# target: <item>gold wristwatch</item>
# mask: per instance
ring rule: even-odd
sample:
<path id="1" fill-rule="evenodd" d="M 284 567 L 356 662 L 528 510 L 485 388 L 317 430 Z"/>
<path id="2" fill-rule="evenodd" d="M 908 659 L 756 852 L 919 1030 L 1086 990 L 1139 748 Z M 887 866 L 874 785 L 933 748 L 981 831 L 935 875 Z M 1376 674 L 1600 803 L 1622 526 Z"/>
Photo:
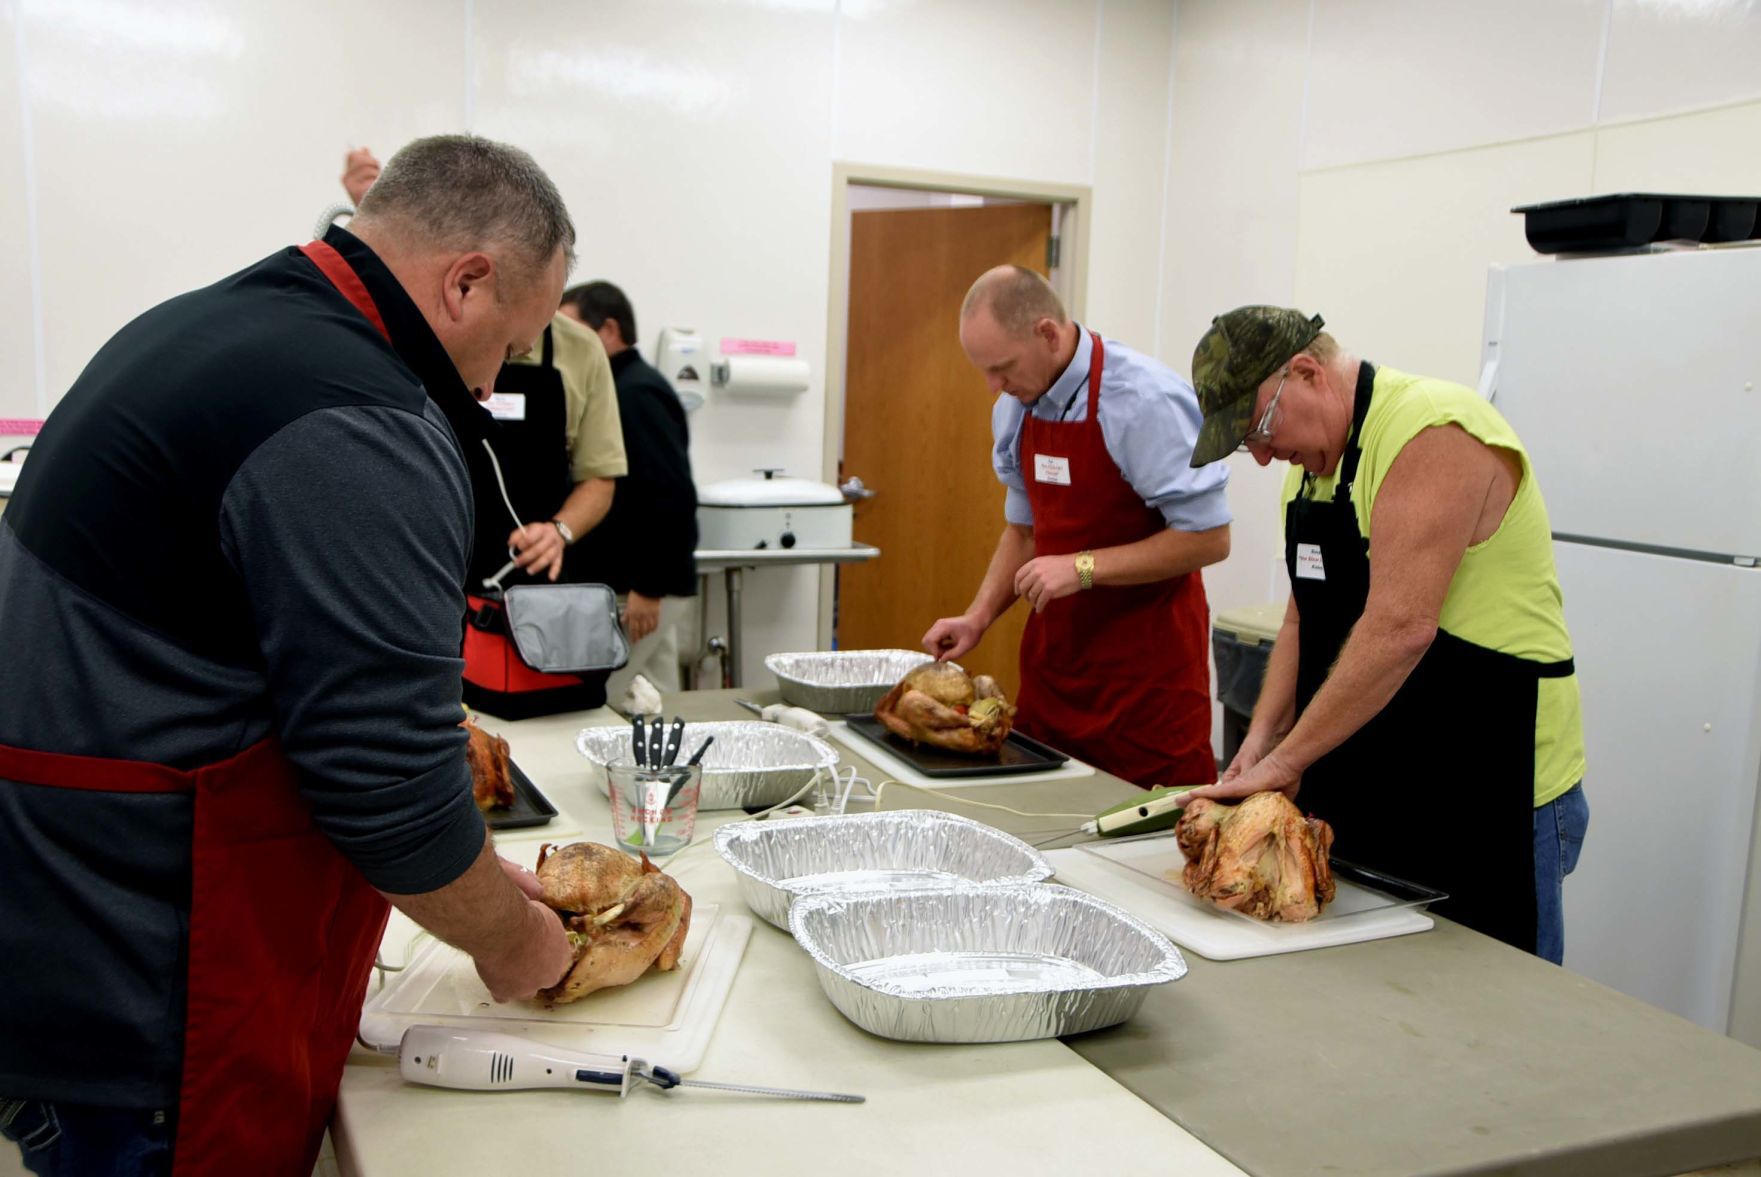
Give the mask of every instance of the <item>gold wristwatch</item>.
<path id="1" fill-rule="evenodd" d="M 1094 556 L 1092 551 L 1084 551 L 1077 554 L 1074 558 L 1075 569 L 1077 570 L 1079 590 L 1090 590 L 1094 585 Z"/>

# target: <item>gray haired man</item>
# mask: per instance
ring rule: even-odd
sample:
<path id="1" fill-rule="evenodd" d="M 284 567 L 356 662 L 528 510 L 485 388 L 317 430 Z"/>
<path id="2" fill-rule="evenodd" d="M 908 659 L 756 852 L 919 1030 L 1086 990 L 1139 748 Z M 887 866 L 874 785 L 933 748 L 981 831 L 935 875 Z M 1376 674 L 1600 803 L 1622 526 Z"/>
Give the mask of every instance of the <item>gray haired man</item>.
<path id="1" fill-rule="evenodd" d="M 496 856 L 471 797 L 460 703 L 462 584 L 471 532 L 470 491 L 460 447 L 474 445 L 475 398 L 508 356 L 528 351 L 558 305 L 575 233 L 556 188 L 525 152 L 474 137 L 441 135 L 399 151 L 352 224 L 147 311 L 101 348 L 48 419 L 0 527 L 0 639 L 12 652 L 13 681 L 0 709 L 0 1121 L 34 1171 L 160 1171 L 174 1147 L 179 1171 L 308 1175 L 331 1109 L 389 903 L 469 954 L 496 1000 L 525 997 L 559 980 L 572 956 L 555 914 L 532 900 L 537 881 Z"/>

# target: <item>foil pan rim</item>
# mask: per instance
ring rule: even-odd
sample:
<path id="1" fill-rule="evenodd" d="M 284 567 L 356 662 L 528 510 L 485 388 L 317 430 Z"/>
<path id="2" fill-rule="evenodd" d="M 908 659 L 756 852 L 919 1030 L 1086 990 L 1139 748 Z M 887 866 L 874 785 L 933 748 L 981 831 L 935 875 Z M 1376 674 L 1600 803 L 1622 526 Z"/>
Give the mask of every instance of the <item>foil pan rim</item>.
<path id="1" fill-rule="evenodd" d="M 825 892 L 798 897 L 791 905 L 787 922 L 792 936 L 818 967 L 846 983 L 890 1000 L 908 1002 L 949 1002 L 988 998 L 1017 999 L 1069 993 L 1099 992 L 1156 986 L 1178 981 L 1188 973 L 1188 965 L 1172 941 L 1129 912 L 1091 894 L 1064 885 L 1043 883 L 1000 885 L 963 884 L 905 892 L 882 889 Z M 1119 922 L 1160 949 L 1163 959 L 1148 969 L 1106 977 L 1096 981 L 1074 981 L 1051 987 L 1026 983 L 1015 989 L 989 990 L 981 994 L 953 985 L 903 991 L 859 976 L 828 955 L 805 925 L 811 916 L 833 908 L 950 897 L 976 897 L 991 902 L 1012 898 L 1033 901 L 1035 894 L 1055 896 L 1085 906 Z"/>
<path id="2" fill-rule="evenodd" d="M 919 821 L 929 814 L 931 819 L 965 827 L 981 835 L 1016 845 L 1032 864 L 1029 871 L 982 882 L 972 881 L 961 885 L 986 890 L 1003 886 L 1037 885 L 1055 874 L 1055 869 L 1043 855 L 1024 841 L 1007 832 L 966 817 L 937 810 L 907 809 L 861 814 L 742 821 L 725 824 L 714 833 L 714 845 L 719 856 L 740 875 L 762 885 L 790 894 L 797 903 L 805 896 L 839 896 L 864 893 L 869 889 L 824 884 L 804 886 L 770 877 L 732 854 L 729 848 L 734 841 L 751 841 L 780 835 L 790 829 L 812 825 L 825 830 L 842 825 L 883 824 L 888 818 L 897 821 L 902 814 Z"/>
<path id="3" fill-rule="evenodd" d="M 717 729 L 734 728 L 758 732 L 766 738 L 784 742 L 794 739 L 799 741 L 816 756 L 817 760 L 748 767 L 704 767 L 701 776 L 706 781 L 713 778 L 737 776 L 757 772 L 812 771 L 835 768 L 840 760 L 840 755 L 827 741 L 810 733 L 759 720 L 709 720 L 686 724 L 687 733 L 692 727 L 713 729 L 709 734 L 722 734 Z M 601 733 L 616 733 L 616 739 L 631 739 L 629 724 L 583 727 L 578 731 L 575 742 L 576 751 L 590 762 L 604 769 L 610 762 L 589 751 L 589 738 Z"/>

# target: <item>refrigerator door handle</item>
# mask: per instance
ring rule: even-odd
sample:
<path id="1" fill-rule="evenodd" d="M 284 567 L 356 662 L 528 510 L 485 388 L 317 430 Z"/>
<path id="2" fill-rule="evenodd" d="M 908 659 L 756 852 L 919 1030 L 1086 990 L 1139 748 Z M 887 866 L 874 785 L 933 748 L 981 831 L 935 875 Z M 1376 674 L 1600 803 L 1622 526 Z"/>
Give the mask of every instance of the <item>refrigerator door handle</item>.
<path id="1" fill-rule="evenodd" d="M 1496 398 L 1498 387 L 1499 360 L 1495 358 L 1489 358 L 1483 365 L 1478 384 L 1478 393 L 1489 403 L 1496 403 Z"/>

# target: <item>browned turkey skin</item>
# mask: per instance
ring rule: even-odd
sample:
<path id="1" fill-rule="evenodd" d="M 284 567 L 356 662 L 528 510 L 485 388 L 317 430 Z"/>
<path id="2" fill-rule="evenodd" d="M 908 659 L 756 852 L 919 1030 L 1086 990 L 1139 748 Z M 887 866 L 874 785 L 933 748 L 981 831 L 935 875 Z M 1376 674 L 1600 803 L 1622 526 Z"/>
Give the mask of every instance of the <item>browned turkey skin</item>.
<path id="1" fill-rule="evenodd" d="M 983 675 L 972 677 L 949 663 L 935 662 L 914 668 L 877 704 L 874 715 L 891 732 L 910 741 L 973 755 L 996 755 L 1009 735 L 1015 708 L 1008 703 L 993 678 Z"/>
<path id="2" fill-rule="evenodd" d="M 543 888 L 542 901 L 561 915 L 575 953 L 575 962 L 560 983 L 539 993 L 540 998 L 555 1005 L 575 1001 L 600 989 L 630 984 L 653 967 L 661 971 L 676 970 L 689 927 L 692 900 L 677 882 L 654 866 L 644 854 L 639 863 L 617 849 L 593 843 L 578 843 L 556 848 L 547 843 L 541 849 L 536 871 Z"/>
<path id="3" fill-rule="evenodd" d="M 1304 817 L 1288 798 L 1277 791 L 1253 795 L 1232 806 L 1201 798 L 1189 803 L 1175 828 L 1176 840 L 1187 862 L 1178 880 L 1194 895 L 1266 921 L 1301 922 L 1313 919 L 1336 894 L 1328 857 L 1334 834 L 1326 821 Z"/>
<path id="4" fill-rule="evenodd" d="M 460 724 L 468 733 L 466 757 L 471 773 L 474 802 L 483 811 L 511 806 L 516 799 L 509 769 L 509 745 L 504 738 L 491 734 L 468 718 Z"/>

